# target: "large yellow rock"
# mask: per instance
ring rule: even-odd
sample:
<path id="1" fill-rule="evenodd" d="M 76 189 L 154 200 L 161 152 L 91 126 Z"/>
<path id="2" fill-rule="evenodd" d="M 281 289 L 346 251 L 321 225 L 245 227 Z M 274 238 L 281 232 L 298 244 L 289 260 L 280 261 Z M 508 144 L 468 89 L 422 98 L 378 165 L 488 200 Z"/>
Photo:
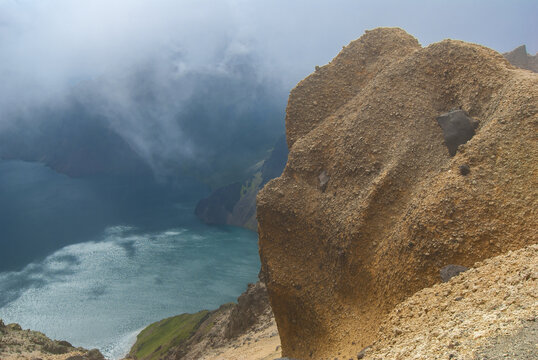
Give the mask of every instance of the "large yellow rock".
<path id="1" fill-rule="evenodd" d="M 290 156 L 282 176 L 268 183 L 258 196 L 258 214 L 262 267 L 282 342 L 283 355 L 306 359 L 338 356 L 340 349 L 360 350 L 377 339 L 380 324 L 395 306 L 417 291 L 440 281 L 439 270 L 450 263 L 470 267 L 477 261 L 537 242 L 538 216 L 538 75 L 513 67 L 499 53 L 484 47 L 459 41 L 447 40 L 422 48 L 414 38 L 400 29 L 381 28 L 370 31 L 349 45 L 332 61 L 299 83 L 290 95 L 286 123 Z M 479 123 L 474 136 L 451 157 L 436 117 L 455 108 L 461 108 Z M 464 164 L 470 170 L 466 176 L 459 172 Z"/>

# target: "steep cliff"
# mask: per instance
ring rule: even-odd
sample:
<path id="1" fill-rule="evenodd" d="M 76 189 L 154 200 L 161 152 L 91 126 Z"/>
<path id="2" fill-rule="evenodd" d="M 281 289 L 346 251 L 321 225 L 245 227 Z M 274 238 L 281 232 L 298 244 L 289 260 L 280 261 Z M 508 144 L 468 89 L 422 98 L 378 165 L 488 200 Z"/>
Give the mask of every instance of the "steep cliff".
<path id="1" fill-rule="evenodd" d="M 247 289 L 238 299 L 237 303 L 224 304 L 219 309 L 211 311 L 204 310 L 194 314 L 183 314 L 165 319 L 149 325 L 137 336 L 137 340 L 126 359 L 148 360 L 161 359 L 196 360 L 218 356 L 231 345 L 236 347 L 240 344 L 249 342 L 253 337 L 271 344 L 278 344 L 278 339 L 271 310 L 269 304 L 265 285 L 260 282 L 249 284 Z M 275 345 L 269 350 L 275 351 Z"/>
<path id="2" fill-rule="evenodd" d="M 414 38 L 400 29 L 384 28 L 370 31 L 344 48 L 336 58 L 299 83 L 289 96 L 286 120 L 289 159 L 282 176 L 269 182 L 258 195 L 258 215 L 262 269 L 281 338 L 283 355 L 302 359 L 333 357 L 344 349 L 354 355 L 377 339 L 381 324 L 393 308 L 415 292 L 440 282 L 439 271 L 449 264 L 471 267 L 475 262 L 537 242 L 538 206 L 538 75 L 514 68 L 501 54 L 484 47 L 459 41 L 447 40 L 422 48 Z M 454 135 L 462 140 L 453 144 Z"/>
<path id="3" fill-rule="evenodd" d="M 211 224 L 225 224 L 243 227 L 256 231 L 257 227 L 256 216 L 256 197 L 259 190 L 270 180 L 281 174 L 287 161 L 288 151 L 285 138 L 283 135 L 276 143 L 267 159 L 264 160 L 260 168 L 253 175 L 243 182 L 238 182 L 221 187 L 212 192 L 208 197 L 200 200 L 196 207 L 195 212 L 196 216 L 205 222 Z"/>

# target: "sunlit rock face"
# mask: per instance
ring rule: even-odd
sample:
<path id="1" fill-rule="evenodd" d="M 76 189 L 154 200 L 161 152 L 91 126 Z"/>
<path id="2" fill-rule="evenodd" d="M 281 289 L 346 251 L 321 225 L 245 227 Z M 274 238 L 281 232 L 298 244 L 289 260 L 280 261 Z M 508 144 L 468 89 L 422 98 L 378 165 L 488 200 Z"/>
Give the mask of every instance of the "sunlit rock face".
<path id="1" fill-rule="evenodd" d="M 257 207 L 262 268 L 282 342 L 283 356 L 302 358 L 351 357 L 376 340 L 380 323 L 395 306 L 417 291 L 440 281 L 440 269 L 452 263 L 471 268 L 476 261 L 537 242 L 535 231 L 538 224 L 538 149 L 537 134 L 538 76 L 510 65 L 501 54 L 484 47 L 459 41 L 447 40 L 422 48 L 414 38 L 400 29 L 381 28 L 369 32 L 343 49 L 337 57 L 298 84 L 290 93 L 286 121 L 289 159 L 282 176 L 269 182 L 259 194 Z M 477 123 L 474 135 L 451 156 L 437 118 L 454 109 L 461 109 Z"/>

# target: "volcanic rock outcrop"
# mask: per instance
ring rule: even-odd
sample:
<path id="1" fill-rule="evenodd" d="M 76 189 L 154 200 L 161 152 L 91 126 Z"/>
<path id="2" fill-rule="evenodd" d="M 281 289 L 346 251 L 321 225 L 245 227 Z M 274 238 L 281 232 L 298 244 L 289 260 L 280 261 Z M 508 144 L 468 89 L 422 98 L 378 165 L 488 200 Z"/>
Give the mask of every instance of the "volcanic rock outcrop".
<path id="1" fill-rule="evenodd" d="M 258 195 L 258 215 L 262 269 L 281 338 L 283 355 L 300 359 L 354 356 L 378 338 L 380 326 L 394 307 L 416 292 L 441 281 L 440 270 L 451 263 L 471 268 L 475 262 L 538 242 L 538 75 L 514 67 L 500 54 L 488 48 L 459 41 L 447 40 L 422 48 L 416 39 L 400 29 L 380 28 L 369 32 L 344 48 L 336 58 L 299 83 L 290 93 L 286 121 L 289 160 L 282 176 L 269 182 Z M 437 117 L 454 109 L 461 109 L 478 123 L 474 136 L 456 148 L 454 156 L 449 153 Z"/>
<path id="2" fill-rule="evenodd" d="M 532 55 L 528 54 L 525 45 L 521 45 L 515 49 L 510 52 L 503 54 L 505 57 L 512 65 L 535 72 L 538 72 L 538 54 Z"/>

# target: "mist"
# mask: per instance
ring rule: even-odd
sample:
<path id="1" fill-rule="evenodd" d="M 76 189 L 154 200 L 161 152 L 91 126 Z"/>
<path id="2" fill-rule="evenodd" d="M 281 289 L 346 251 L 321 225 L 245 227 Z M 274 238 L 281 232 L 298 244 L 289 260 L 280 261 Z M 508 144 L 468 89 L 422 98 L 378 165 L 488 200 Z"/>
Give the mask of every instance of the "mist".
<path id="1" fill-rule="evenodd" d="M 423 46 L 449 37 L 479 43 L 504 52 L 526 42 L 529 52 L 538 50 L 537 28 L 538 4 L 533 1 L 414 1 L 403 3 L 396 1 L 262 1 L 228 0 L 219 1 L 125 0 L 108 1 L 30 0 L 2 0 L 0 4 L 0 136 L 3 140 L 2 156 L 55 163 L 63 162 L 58 158 L 84 144 L 88 148 L 59 167 L 87 167 L 83 154 L 94 153 L 97 144 L 103 149 L 94 162 L 109 163 L 103 171 L 110 171 L 121 163 L 130 163 L 129 167 L 140 168 L 139 163 L 144 163 L 153 173 L 163 178 L 186 172 L 205 179 L 219 173 L 224 182 L 238 176 L 240 170 L 259 162 L 284 130 L 284 111 L 289 90 L 316 66 L 325 64 L 344 46 L 368 29 L 380 26 L 399 26 L 418 38 Z M 60 155 L 51 154 L 60 132 L 67 139 Z M 73 174 L 85 174 L 79 168 Z"/>

